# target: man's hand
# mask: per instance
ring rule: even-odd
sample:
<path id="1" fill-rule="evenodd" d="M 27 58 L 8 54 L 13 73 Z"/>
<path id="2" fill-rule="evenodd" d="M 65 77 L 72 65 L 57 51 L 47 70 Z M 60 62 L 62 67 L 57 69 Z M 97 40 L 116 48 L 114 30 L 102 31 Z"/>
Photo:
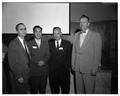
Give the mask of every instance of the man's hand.
<path id="1" fill-rule="evenodd" d="M 75 67 L 76 66 L 72 65 L 72 70 L 75 71 Z"/>
<path id="2" fill-rule="evenodd" d="M 18 78 L 18 82 L 20 83 L 24 83 L 24 81 L 23 77 L 19 77 L 21 78 Z"/>
<path id="3" fill-rule="evenodd" d="M 73 69 L 74 68 L 70 68 L 70 72 L 73 74 L 75 74 L 75 68 Z"/>
<path id="4" fill-rule="evenodd" d="M 40 67 L 44 65 L 45 63 L 45 62 L 41 60 L 41 61 L 38 62 L 38 66 L 40 66 Z"/>
<path id="5" fill-rule="evenodd" d="M 2 61 L 4 61 L 5 57 L 5 52 L 2 52 Z"/>

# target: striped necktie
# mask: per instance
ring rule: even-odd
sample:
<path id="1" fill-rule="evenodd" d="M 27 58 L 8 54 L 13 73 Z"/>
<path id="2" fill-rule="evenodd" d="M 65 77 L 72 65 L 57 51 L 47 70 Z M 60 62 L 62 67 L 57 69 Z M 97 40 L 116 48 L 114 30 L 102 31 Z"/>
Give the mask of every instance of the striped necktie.
<path id="1" fill-rule="evenodd" d="M 27 49 L 27 46 L 25 40 L 23 40 L 24 45 L 26 54 L 27 54 L 28 59 L 30 62 L 30 57 L 29 53 Z"/>

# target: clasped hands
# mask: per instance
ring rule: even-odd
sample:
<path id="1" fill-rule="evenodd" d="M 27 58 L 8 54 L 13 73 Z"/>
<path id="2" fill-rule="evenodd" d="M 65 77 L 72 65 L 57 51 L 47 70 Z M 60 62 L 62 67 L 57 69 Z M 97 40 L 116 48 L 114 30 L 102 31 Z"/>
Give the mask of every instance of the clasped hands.
<path id="1" fill-rule="evenodd" d="M 18 82 L 22 84 L 23 82 L 24 84 L 24 80 L 23 77 L 19 77 L 21 78 L 18 78 Z M 38 62 L 38 66 L 42 66 L 46 63 L 45 62 L 41 60 L 41 61 Z"/>
<path id="2" fill-rule="evenodd" d="M 23 77 L 19 77 L 21 78 L 18 78 L 18 82 L 22 84 L 23 82 L 24 84 L 24 80 Z"/>
<path id="3" fill-rule="evenodd" d="M 42 59 L 41 61 L 38 62 L 38 66 L 40 66 L 40 67 L 46 64 L 45 63 Z"/>

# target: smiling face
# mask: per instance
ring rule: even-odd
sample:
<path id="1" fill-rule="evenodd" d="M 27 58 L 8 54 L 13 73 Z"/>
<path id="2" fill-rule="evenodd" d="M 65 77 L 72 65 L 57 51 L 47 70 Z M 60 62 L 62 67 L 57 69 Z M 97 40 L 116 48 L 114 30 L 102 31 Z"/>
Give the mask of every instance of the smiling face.
<path id="1" fill-rule="evenodd" d="M 21 25 L 18 25 L 17 30 L 15 31 L 17 31 L 19 36 L 23 38 L 25 37 L 27 33 L 26 28 L 27 27 L 23 24 L 19 24 Z"/>
<path id="2" fill-rule="evenodd" d="M 41 39 L 42 35 L 42 29 L 38 28 L 35 28 L 34 30 L 34 34 L 36 39 Z"/>
<path id="3" fill-rule="evenodd" d="M 86 31 L 86 28 L 87 30 L 90 24 L 87 18 L 84 17 L 80 19 L 80 27 L 82 31 Z"/>
<path id="4" fill-rule="evenodd" d="M 55 39 L 56 41 L 57 39 L 57 41 L 61 39 L 62 34 L 60 29 L 56 29 L 53 31 L 53 35 Z"/>

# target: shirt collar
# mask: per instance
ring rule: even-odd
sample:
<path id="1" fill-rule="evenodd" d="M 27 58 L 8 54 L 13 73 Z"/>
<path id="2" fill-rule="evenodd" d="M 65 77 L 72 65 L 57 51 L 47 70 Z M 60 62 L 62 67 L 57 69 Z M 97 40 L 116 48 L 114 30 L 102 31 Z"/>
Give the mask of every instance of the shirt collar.
<path id="1" fill-rule="evenodd" d="M 19 35 L 18 38 L 20 41 L 21 42 L 23 42 L 24 38 L 23 40 Z"/>
<path id="2" fill-rule="evenodd" d="M 88 29 L 83 33 L 81 34 L 86 35 L 89 31 L 89 29 Z"/>
<path id="3" fill-rule="evenodd" d="M 59 39 L 59 40 L 55 40 L 56 44 L 57 42 L 58 41 L 60 45 L 60 42 L 61 44 L 62 39 Z"/>
<path id="4" fill-rule="evenodd" d="M 41 39 L 36 39 L 35 37 L 35 41 L 41 41 Z"/>
<path id="5" fill-rule="evenodd" d="M 89 29 L 87 29 L 86 31 L 86 35 L 88 33 Z"/>

